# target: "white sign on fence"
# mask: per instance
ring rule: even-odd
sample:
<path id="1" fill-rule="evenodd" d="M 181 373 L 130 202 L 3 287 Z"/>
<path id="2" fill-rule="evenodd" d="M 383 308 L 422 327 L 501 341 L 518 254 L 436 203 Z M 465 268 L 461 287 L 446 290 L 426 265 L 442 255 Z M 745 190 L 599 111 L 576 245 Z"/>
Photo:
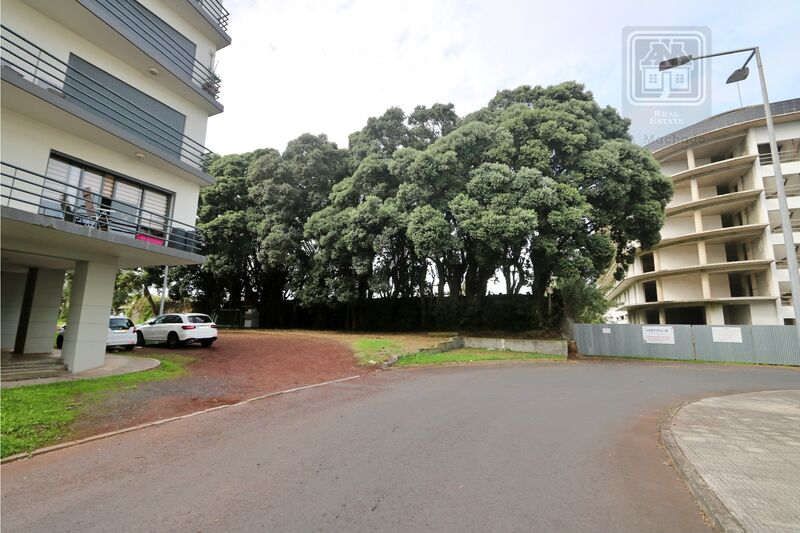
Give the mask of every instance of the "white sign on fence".
<path id="1" fill-rule="evenodd" d="M 605 327 L 602 328 L 602 333 L 605 334 L 611 334 L 611 328 Z"/>
<path id="2" fill-rule="evenodd" d="M 743 343 L 741 327 L 712 327 L 712 340 L 716 343 Z"/>
<path id="3" fill-rule="evenodd" d="M 675 344 L 674 328 L 671 326 L 642 326 L 642 336 L 644 343 L 653 344 Z"/>

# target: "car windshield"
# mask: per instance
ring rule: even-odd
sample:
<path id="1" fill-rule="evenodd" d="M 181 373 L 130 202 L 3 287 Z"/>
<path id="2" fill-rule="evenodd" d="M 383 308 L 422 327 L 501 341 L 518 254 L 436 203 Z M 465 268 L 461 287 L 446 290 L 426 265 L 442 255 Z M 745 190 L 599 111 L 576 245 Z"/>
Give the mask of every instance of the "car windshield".
<path id="1" fill-rule="evenodd" d="M 212 321 L 210 317 L 206 315 L 191 315 L 187 317 L 189 322 L 194 323 L 211 323 Z"/>
<path id="2" fill-rule="evenodd" d="M 128 329 L 133 326 L 130 320 L 126 318 L 111 318 L 109 322 L 109 328 L 113 330 L 123 330 Z"/>

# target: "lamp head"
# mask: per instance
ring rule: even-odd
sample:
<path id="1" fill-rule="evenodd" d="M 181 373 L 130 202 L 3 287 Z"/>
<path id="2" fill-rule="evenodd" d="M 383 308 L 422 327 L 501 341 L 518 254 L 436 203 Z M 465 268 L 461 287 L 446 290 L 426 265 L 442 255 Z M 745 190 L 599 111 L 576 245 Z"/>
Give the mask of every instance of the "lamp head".
<path id="1" fill-rule="evenodd" d="M 681 66 L 689 62 L 693 59 L 691 55 L 687 55 L 683 56 L 680 56 L 662 61 L 659 65 L 659 71 L 662 71 Z"/>
<path id="2" fill-rule="evenodd" d="M 748 77 L 749 73 L 749 67 L 745 66 L 736 70 L 730 75 L 726 81 L 727 84 L 729 84 L 737 82 L 742 81 Z"/>

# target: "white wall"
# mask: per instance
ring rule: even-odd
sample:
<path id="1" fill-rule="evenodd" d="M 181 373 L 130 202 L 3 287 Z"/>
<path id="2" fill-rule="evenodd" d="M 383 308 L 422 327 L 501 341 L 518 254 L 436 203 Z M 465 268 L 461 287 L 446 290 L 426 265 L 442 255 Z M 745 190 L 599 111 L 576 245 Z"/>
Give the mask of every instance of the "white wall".
<path id="1" fill-rule="evenodd" d="M 690 243 L 692 244 L 670 247 L 660 250 L 659 251 L 660 265 L 661 269 L 673 269 L 697 265 L 699 264 L 699 257 L 696 243 Z"/>
<path id="2" fill-rule="evenodd" d="M 667 218 L 661 232 L 661 239 L 667 239 L 677 237 L 692 233 L 695 231 L 694 220 L 691 214 L 689 215 L 681 215 Z"/>
<path id="3" fill-rule="evenodd" d="M 104 147 L 66 133 L 53 127 L 33 120 L 4 107 L 0 124 L 0 142 L 2 146 L 2 157 L 4 161 L 34 172 L 45 174 L 51 149 L 97 165 L 118 173 L 170 191 L 174 193 L 173 218 L 191 226 L 195 226 L 199 191 L 199 185 L 166 172 L 130 155 L 117 153 Z M 26 210 L 37 212 L 36 206 L 29 206 Z M 24 208 L 20 204 L 13 207 Z"/>
<path id="4" fill-rule="evenodd" d="M 185 135 L 202 144 L 204 143 L 208 116 L 206 111 L 163 86 L 158 80 L 145 71 L 134 68 L 116 57 L 108 53 L 96 44 L 77 34 L 17 0 L 2 0 L 2 23 L 38 46 L 66 63 L 71 52 L 178 111 L 186 116 Z M 204 51 L 198 42 L 198 53 L 208 53 L 209 44 L 206 40 Z"/>
<path id="5" fill-rule="evenodd" d="M 692 275 L 688 276 L 682 276 L 666 277 L 661 280 L 663 295 L 662 299 L 667 301 L 678 300 L 696 299 L 702 297 L 702 288 L 699 275 Z"/>

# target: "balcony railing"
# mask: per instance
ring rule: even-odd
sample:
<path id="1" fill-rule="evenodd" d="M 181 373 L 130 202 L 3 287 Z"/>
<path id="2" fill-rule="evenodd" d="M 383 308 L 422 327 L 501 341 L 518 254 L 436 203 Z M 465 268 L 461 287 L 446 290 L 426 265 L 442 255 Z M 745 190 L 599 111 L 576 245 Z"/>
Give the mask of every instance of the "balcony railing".
<path id="1" fill-rule="evenodd" d="M 157 49 L 165 54 L 178 69 L 184 75 L 191 79 L 193 83 L 214 98 L 218 98 L 220 83 L 218 76 L 208 68 L 202 64 L 171 35 L 163 29 L 154 24 L 124 0 L 96 0 L 109 14 L 135 34 L 140 36 Z"/>
<path id="2" fill-rule="evenodd" d="M 0 205 L 36 213 L 82 226 L 127 236 L 132 239 L 194 253 L 200 253 L 203 243 L 200 235 L 194 227 L 181 223 L 161 214 L 115 199 L 110 199 L 68 183 L 3 162 L 1 176 Z"/>
<path id="3" fill-rule="evenodd" d="M 223 6 L 220 0 L 187 0 L 197 5 L 214 19 L 223 31 L 227 31 L 229 17 L 229 13 Z"/>
<path id="4" fill-rule="evenodd" d="M 785 150 L 778 152 L 780 162 L 782 163 L 795 162 L 800 161 L 800 151 L 796 150 Z M 760 166 L 773 165 L 773 160 L 771 153 L 759 154 Z"/>
<path id="5" fill-rule="evenodd" d="M 0 26 L 2 33 L 0 48 L 3 68 L 10 69 L 28 81 L 109 121 L 199 170 L 204 170 L 211 151 L 168 124 L 156 115 L 86 74 L 80 72 L 5 26 Z"/>

